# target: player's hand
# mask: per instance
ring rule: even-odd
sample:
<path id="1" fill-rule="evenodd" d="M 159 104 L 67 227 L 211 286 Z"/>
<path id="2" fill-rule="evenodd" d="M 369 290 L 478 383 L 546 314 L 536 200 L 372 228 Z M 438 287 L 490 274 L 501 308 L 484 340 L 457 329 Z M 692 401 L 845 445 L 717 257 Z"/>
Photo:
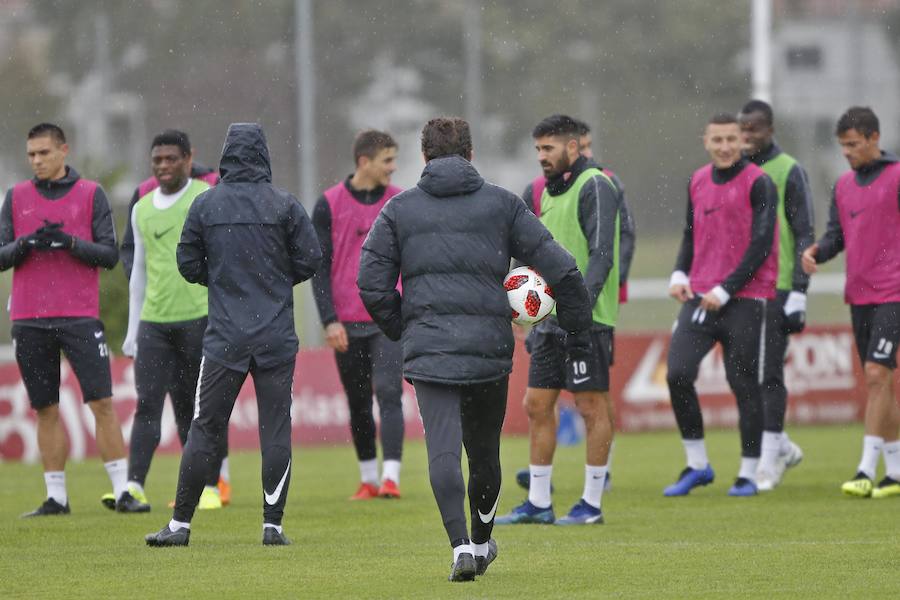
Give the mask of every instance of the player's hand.
<path id="1" fill-rule="evenodd" d="M 683 303 L 694 298 L 694 294 L 689 284 L 677 284 L 669 287 L 669 295 L 673 298 L 682 303 Z"/>
<path id="2" fill-rule="evenodd" d="M 62 224 L 58 223 L 50 223 L 38 230 L 37 235 L 46 242 L 51 249 L 73 249 L 75 241 L 73 236 L 65 232 L 62 228 Z"/>
<path id="3" fill-rule="evenodd" d="M 129 358 L 136 358 L 137 347 L 136 340 L 127 336 L 124 342 L 122 348 L 123 355 Z"/>
<path id="4" fill-rule="evenodd" d="M 339 322 L 334 322 L 325 327 L 325 340 L 328 346 L 338 352 L 347 352 L 349 345 L 348 338 L 345 327 Z"/>
<path id="5" fill-rule="evenodd" d="M 709 311 L 717 311 L 721 309 L 722 303 L 716 295 L 710 291 L 703 295 L 699 306 L 704 310 Z"/>
<path id="6" fill-rule="evenodd" d="M 21 249 L 26 250 L 36 249 L 41 250 L 50 248 L 49 246 L 41 237 L 37 232 L 24 236 L 22 236 L 16 239 L 17 246 Z"/>
<path id="7" fill-rule="evenodd" d="M 784 307 L 784 318 L 782 322 L 782 330 L 788 334 L 801 332 L 805 328 L 806 320 L 807 296 L 803 292 L 791 291 L 786 299 Z"/>
<path id="8" fill-rule="evenodd" d="M 805 249 L 802 254 L 802 266 L 803 270 L 806 274 L 811 275 L 817 272 L 818 268 L 815 257 L 816 257 L 819 249 L 818 244 L 813 244 Z"/>

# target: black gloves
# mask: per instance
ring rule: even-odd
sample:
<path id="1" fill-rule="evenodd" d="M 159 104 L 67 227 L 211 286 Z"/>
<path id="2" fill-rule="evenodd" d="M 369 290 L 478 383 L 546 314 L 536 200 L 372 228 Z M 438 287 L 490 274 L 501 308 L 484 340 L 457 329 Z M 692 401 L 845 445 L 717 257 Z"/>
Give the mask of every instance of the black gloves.
<path id="1" fill-rule="evenodd" d="M 782 323 L 782 330 L 788 334 L 797 333 L 801 332 L 805 328 L 806 308 L 807 301 L 806 294 L 799 292 L 791 291 L 786 299 L 784 307 L 784 317 Z"/>
<path id="2" fill-rule="evenodd" d="M 44 250 L 49 249 L 49 245 L 42 239 L 38 232 L 35 232 L 31 234 L 17 238 L 16 242 L 19 249 L 25 251 L 33 249 Z"/>
<path id="3" fill-rule="evenodd" d="M 51 249 L 64 249 L 68 250 L 74 248 L 74 237 L 67 233 L 62 229 L 63 223 L 54 223 L 45 221 L 45 226 L 39 229 L 36 233 L 47 245 Z"/>
<path id="4" fill-rule="evenodd" d="M 39 228 L 31 234 L 20 237 L 16 241 L 19 249 L 25 251 L 33 249 L 43 251 L 59 249 L 64 249 L 68 250 L 74 248 L 74 237 L 62 230 L 63 223 L 50 222 L 45 220 L 45 225 Z"/>

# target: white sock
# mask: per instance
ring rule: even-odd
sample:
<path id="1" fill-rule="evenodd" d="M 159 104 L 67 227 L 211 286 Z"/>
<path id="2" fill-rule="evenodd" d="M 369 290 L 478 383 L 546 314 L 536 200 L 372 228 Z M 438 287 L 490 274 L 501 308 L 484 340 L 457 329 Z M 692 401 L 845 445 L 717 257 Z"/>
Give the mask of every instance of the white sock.
<path id="1" fill-rule="evenodd" d="M 128 478 L 128 462 L 126 458 L 120 459 L 104 463 L 104 466 L 107 472 L 113 487 L 113 494 L 117 500 L 127 489 Z"/>
<path id="2" fill-rule="evenodd" d="M 601 508 L 602 495 L 608 466 L 597 466 L 585 465 L 585 481 L 582 499 L 595 508 Z"/>
<path id="3" fill-rule="evenodd" d="M 169 530 L 173 532 L 177 531 L 180 529 L 186 529 L 190 530 L 191 526 L 189 522 L 181 522 L 171 519 L 168 525 Z"/>
<path id="4" fill-rule="evenodd" d="M 786 431 L 781 431 L 781 441 L 780 454 L 786 454 L 790 452 L 791 448 L 791 439 Z"/>
<path id="5" fill-rule="evenodd" d="M 227 482 L 230 481 L 230 473 L 229 466 L 228 457 L 224 457 L 220 469 L 220 478 Z"/>
<path id="6" fill-rule="evenodd" d="M 132 480 L 127 482 L 127 488 L 136 492 L 140 494 L 145 494 L 144 490 L 141 484 L 137 482 Z"/>
<path id="7" fill-rule="evenodd" d="M 759 458 L 752 458 L 742 457 L 738 477 L 747 479 L 755 482 L 756 478 L 756 473 L 759 462 Z"/>
<path id="8" fill-rule="evenodd" d="M 462 544 L 453 548 L 453 558 L 454 564 L 458 559 L 461 553 L 465 553 L 472 554 L 474 557 L 473 549 L 471 544 Z"/>
<path id="9" fill-rule="evenodd" d="M 67 503 L 67 496 L 65 472 L 63 471 L 44 472 L 45 483 L 47 491 L 47 497 L 53 499 L 64 507 Z"/>
<path id="10" fill-rule="evenodd" d="M 700 440 L 690 439 L 682 439 L 683 444 L 686 454 L 687 466 L 693 469 L 705 469 L 709 464 L 705 443 L 705 440 L 701 438 Z"/>
<path id="11" fill-rule="evenodd" d="M 760 470 L 770 473 L 774 472 L 778 456 L 782 451 L 782 434 L 777 432 L 764 431 L 762 435 L 761 449 L 761 453 L 759 465 Z"/>
<path id="12" fill-rule="evenodd" d="M 864 473 L 871 479 L 875 479 L 878 462 L 884 443 L 883 438 L 875 436 L 865 435 L 864 438 L 862 458 L 858 466 L 857 471 Z"/>
<path id="13" fill-rule="evenodd" d="M 364 461 L 359 461 L 360 479 L 363 483 L 367 483 L 373 485 L 378 485 L 378 471 L 377 458 Z"/>
<path id="14" fill-rule="evenodd" d="M 476 557 L 487 557 L 489 549 L 487 541 L 483 543 L 472 543 L 471 546 Z"/>
<path id="15" fill-rule="evenodd" d="M 384 460 L 382 467 L 382 481 L 386 480 L 390 480 L 399 485 L 399 479 L 401 463 L 399 460 Z"/>
<path id="16" fill-rule="evenodd" d="M 281 525 L 277 525 L 269 523 L 264 523 L 263 527 L 264 531 L 267 528 L 275 529 L 279 534 L 283 533 L 283 528 Z"/>
<path id="17" fill-rule="evenodd" d="M 535 506 L 539 508 L 547 508 L 551 506 L 552 502 L 550 489 L 551 485 L 552 465 L 529 465 L 530 477 L 530 483 L 528 496 L 528 500 Z"/>
<path id="18" fill-rule="evenodd" d="M 883 444 L 883 452 L 886 469 L 886 475 L 896 481 L 900 481 L 900 441 L 889 442 Z"/>

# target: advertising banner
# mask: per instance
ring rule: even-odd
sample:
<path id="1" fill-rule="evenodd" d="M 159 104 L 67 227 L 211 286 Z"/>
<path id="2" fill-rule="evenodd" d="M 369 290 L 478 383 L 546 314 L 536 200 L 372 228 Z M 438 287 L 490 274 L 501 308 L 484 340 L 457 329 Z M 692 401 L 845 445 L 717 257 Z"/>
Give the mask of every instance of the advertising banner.
<path id="1" fill-rule="evenodd" d="M 851 331 L 845 327 L 815 327 L 791 338 L 786 360 L 785 375 L 790 394 L 788 423 L 837 423 L 858 421 L 863 413 L 865 394 Z M 616 402 L 617 428 L 622 433 L 675 427 L 666 385 L 666 360 L 668 332 L 655 334 L 617 334 L 611 392 Z M 342 444 L 350 442 L 348 406 L 335 368 L 333 352 L 327 349 L 311 349 L 298 353 L 293 392 L 293 442 L 299 445 Z M 15 363 L 0 364 L 0 460 L 39 461 L 35 417 Z M 82 402 L 78 383 L 67 363 L 63 361 L 59 411 L 69 440 L 70 456 L 74 460 L 96 455 L 91 410 Z M 736 405 L 725 378 L 721 350 L 717 347 L 702 363 L 697 383 L 707 427 L 730 427 L 737 423 Z M 258 448 L 257 409 L 252 379 L 248 378 L 237 400 L 231 417 L 229 444 L 232 449 Z M 133 363 L 129 358 L 113 357 L 113 400 L 126 437 L 130 436 L 136 404 Z M 528 356 L 520 342 L 516 349 L 504 432 L 511 434 L 527 434 L 528 425 L 522 402 L 527 382 Z M 423 437 L 412 386 L 404 384 L 403 407 L 408 439 Z M 164 409 L 160 452 L 179 452 L 180 446 L 169 400 Z M 564 394 L 562 403 L 572 402 Z"/>

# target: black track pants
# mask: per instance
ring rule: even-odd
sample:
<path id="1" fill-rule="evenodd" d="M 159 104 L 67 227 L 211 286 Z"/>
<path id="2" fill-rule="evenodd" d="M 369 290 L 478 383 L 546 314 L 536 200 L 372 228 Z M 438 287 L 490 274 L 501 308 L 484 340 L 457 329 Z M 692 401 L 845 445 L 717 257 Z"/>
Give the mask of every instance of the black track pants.
<path id="1" fill-rule="evenodd" d="M 789 338 L 789 334 L 784 330 L 784 306 L 788 293 L 779 291 L 775 300 L 767 303 L 766 312 L 766 342 L 762 391 L 764 431 L 779 433 L 784 430 L 784 423 L 787 406 L 787 390 L 784 379 L 784 367 Z"/>
<path id="2" fill-rule="evenodd" d="M 499 497 L 501 478 L 500 455 L 500 435 L 505 415 L 508 384 L 508 376 L 492 382 L 468 385 L 447 385 L 413 381 L 424 426 L 431 486 L 451 544 L 458 544 L 460 540 L 469 539 L 476 543 L 486 543 L 490 538 Z M 465 446 L 469 468 L 468 496 L 472 526 L 470 539 L 467 532 L 464 504 L 466 490 L 461 468 L 461 446 Z"/>
<path id="3" fill-rule="evenodd" d="M 404 424 L 402 408 L 402 352 L 399 342 L 390 341 L 383 333 L 361 337 L 349 337 L 349 347 L 347 352 L 335 352 L 338 370 L 349 403 L 351 433 L 358 460 L 363 461 L 376 458 L 376 427 L 373 412 L 373 390 L 379 406 L 383 460 L 401 460 L 404 434 Z"/>
<path id="4" fill-rule="evenodd" d="M 718 341 L 723 346 L 726 377 L 737 401 L 741 439 L 742 457 L 759 458 L 763 423 L 761 392 L 762 370 L 765 350 L 765 300 L 733 298 L 718 312 L 709 312 L 699 309 L 699 297 L 682 305 L 669 349 L 667 379 L 673 410 L 683 439 L 702 439 L 704 434 L 702 413 L 695 386 L 701 361 Z"/>
<path id="5" fill-rule="evenodd" d="M 208 319 L 201 319 L 171 323 L 157 323 L 141 321 L 138 332 L 138 351 L 134 365 L 137 405 L 130 441 L 129 480 L 145 485 L 153 456 L 160 441 L 162 416 L 165 398 L 167 392 L 171 399 L 180 441 L 183 447 L 186 442 L 194 410 L 194 403 L 202 353 L 202 342 Z M 219 463 L 227 454 L 227 432 L 221 441 Z M 215 468 L 207 485 L 215 485 L 218 479 L 219 469 Z"/>
<path id="6" fill-rule="evenodd" d="M 182 456 L 174 516 L 177 521 L 190 522 L 210 471 L 216 468 L 219 446 L 228 426 L 228 422 L 237 396 L 248 374 L 226 368 L 204 357 L 201 370 L 194 417 Z M 292 385 L 295 363 L 293 359 L 286 363 L 265 369 L 258 367 L 251 361 L 249 372 L 253 377 L 259 416 L 259 433 L 262 456 L 263 508 L 264 522 L 280 525 L 288 492 L 291 468 L 291 423 Z"/>

